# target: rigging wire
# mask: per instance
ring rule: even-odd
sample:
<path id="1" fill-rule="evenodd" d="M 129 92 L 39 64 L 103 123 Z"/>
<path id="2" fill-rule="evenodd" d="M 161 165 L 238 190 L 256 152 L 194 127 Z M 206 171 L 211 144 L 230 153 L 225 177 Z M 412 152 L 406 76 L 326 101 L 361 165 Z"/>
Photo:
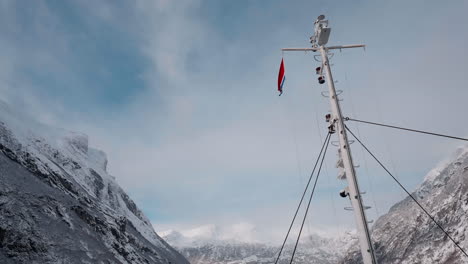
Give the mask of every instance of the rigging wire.
<path id="1" fill-rule="evenodd" d="M 287 114 L 287 112 L 286 108 L 284 104 L 280 104 L 278 99 L 277 103 L 278 104 L 278 108 L 282 109 L 281 110 L 281 114 L 282 123 L 284 123 L 289 129 L 290 134 L 292 134 L 293 141 L 295 148 L 295 152 L 296 162 L 298 174 L 298 181 L 301 186 L 303 183 L 302 169 L 299 157 L 299 150 L 297 141 L 296 128 L 295 122 L 290 120 L 286 118 Z M 289 99 L 288 95 L 287 97 L 286 95 L 286 103 L 287 105 L 291 105 L 292 103 Z"/>
<path id="2" fill-rule="evenodd" d="M 308 181 L 299 203 L 296 210 L 293 218 L 290 225 L 284 240 L 277 257 L 275 264 L 279 263 L 278 262 L 285 245 L 291 230 L 303 201 L 311 181 L 321 157 L 324 150 L 326 151 L 325 147 L 328 146 L 329 140 L 330 142 L 331 135 L 332 134 L 328 133 L 322 146 L 313 169 L 311 173 Z M 315 189 L 315 184 L 314 187 Z"/>
<path id="3" fill-rule="evenodd" d="M 321 142 L 323 142 L 322 133 L 321 135 L 321 130 L 318 119 L 318 113 L 316 104 L 313 104 L 314 106 L 315 119 L 317 128 L 318 134 L 320 141 Z M 308 234 L 311 234 L 311 225 L 310 221 L 308 222 L 307 223 L 307 230 Z"/>
<path id="4" fill-rule="evenodd" d="M 380 126 L 397 129 L 413 132 L 431 135 L 442 137 L 444 137 L 454 139 L 465 141 L 468 141 L 468 139 L 466 138 L 457 137 L 453 136 L 436 133 L 425 131 L 407 128 L 396 126 L 379 123 L 361 120 L 360 120 L 347 117 L 346 116 L 345 121 L 353 121 L 368 124 L 373 125 Z"/>
<path id="5" fill-rule="evenodd" d="M 323 154 L 319 168 L 317 174 L 311 193 L 308 203 L 301 226 L 295 245 L 293 252 L 291 257 L 290 264 L 292 264 L 297 248 L 301 235 L 304 225 L 310 206 L 314 193 L 322 167 L 326 154 L 329 144 L 331 138 L 331 134 L 329 132 L 328 134 L 328 138 L 326 141 L 325 149 Z"/>
<path id="6" fill-rule="evenodd" d="M 295 154 L 298 172 L 299 183 L 301 184 L 303 183 L 302 168 L 300 160 L 299 150 L 297 138 L 297 133 L 296 124 L 295 120 L 287 119 L 289 124 L 290 132 L 292 135 L 295 148 Z M 291 99 L 290 101 L 289 97 L 286 97 L 287 104 L 290 105 L 292 104 Z M 286 110 L 283 105 L 284 112 L 286 112 Z"/>
<path id="7" fill-rule="evenodd" d="M 386 120 L 383 115 L 381 108 L 383 104 L 382 96 L 386 91 L 380 83 L 377 77 L 370 85 L 378 88 L 374 89 L 371 89 L 375 92 L 373 96 L 378 120 Z M 397 179 L 400 179 L 399 174 L 400 174 L 397 168 L 395 160 L 392 154 L 392 147 L 389 141 L 384 140 L 383 142 L 390 164 Z M 371 63 L 364 63 L 366 68 L 366 72 L 372 75 L 374 68 L 371 68 Z M 363 55 L 364 59 L 369 59 L 369 56 L 365 51 Z"/>
<path id="8" fill-rule="evenodd" d="M 298 176 L 298 181 L 301 186 L 304 184 L 307 179 L 304 176 L 303 178 L 301 162 L 299 152 L 299 146 L 297 138 L 297 124 L 294 120 L 288 119 L 288 127 L 290 128 L 290 132 L 292 135 L 293 140 L 295 148 L 295 154 L 297 166 Z M 293 104 L 290 99 L 287 95 L 286 99 L 285 99 L 288 105 L 292 105 Z M 320 141 L 323 145 L 323 140 L 321 136 L 320 137 Z M 286 109 L 284 109 L 284 112 L 286 112 Z M 310 231 L 310 227 L 308 226 L 308 227 Z M 318 131 L 319 131 L 320 134 L 320 128 Z"/>
<path id="9" fill-rule="evenodd" d="M 458 247 L 463 254 L 468 258 L 468 254 L 467 253 L 452 237 L 435 219 L 417 200 L 398 180 L 380 161 L 360 140 L 361 139 L 357 138 L 355 134 L 345 125 L 346 130 L 357 140 L 360 144 L 376 161 L 393 179 L 408 195 L 421 209 L 437 226 L 438 228 L 442 230 L 449 239 L 454 243 L 456 247 Z"/>
<path id="10" fill-rule="evenodd" d="M 332 192 L 328 192 L 330 196 L 331 206 L 332 206 L 334 223 L 338 226 L 339 222 L 337 219 L 339 219 L 337 212 L 336 205 L 336 201 L 335 194 Z M 330 175 L 327 162 L 325 159 L 324 164 L 324 172 L 326 176 L 327 180 L 329 186 L 332 186 L 331 180 L 332 178 L 331 173 Z M 311 233 L 310 231 L 309 233 Z"/>
<path id="11" fill-rule="evenodd" d="M 374 182 L 369 171 L 367 160 L 365 155 L 364 150 L 361 149 L 361 155 L 363 159 L 364 166 L 366 174 L 370 192 L 372 201 L 374 206 L 374 210 L 376 214 L 375 216 L 377 219 L 380 215 L 380 213 L 377 204 L 374 191 L 373 189 Z M 351 90 L 348 80 L 346 71 L 344 75 L 345 81 L 345 86 L 349 93 L 350 103 L 352 113 L 355 115 L 356 111 L 355 112 L 355 107 Z M 357 125 L 356 123 L 356 128 L 358 136 L 362 139 L 358 123 Z M 394 167 L 393 165 L 394 169 L 395 171 L 395 165 Z"/>
<path id="12" fill-rule="evenodd" d="M 335 202 L 335 197 L 334 193 L 330 192 L 329 191 L 331 204 L 333 211 L 333 217 L 335 225 L 339 224 L 337 220 L 338 219 L 336 207 Z M 314 105 L 315 119 L 318 133 L 321 143 L 322 141 L 322 135 L 320 126 L 319 121 L 317 106 L 317 104 L 312 104 Z M 328 181 L 328 186 L 332 186 L 330 173 L 329 172 L 327 162 L 325 159 L 324 166 L 324 172 Z M 311 234 L 310 222 L 307 223 L 308 233 Z"/>

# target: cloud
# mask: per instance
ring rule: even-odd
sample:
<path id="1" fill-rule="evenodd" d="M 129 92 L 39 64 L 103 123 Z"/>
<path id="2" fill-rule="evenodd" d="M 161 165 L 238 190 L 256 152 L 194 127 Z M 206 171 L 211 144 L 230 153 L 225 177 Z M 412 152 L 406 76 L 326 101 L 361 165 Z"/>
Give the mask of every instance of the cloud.
<path id="1" fill-rule="evenodd" d="M 316 64 L 311 54 L 285 54 L 287 80 L 284 96 L 277 98 L 274 87 L 282 47 L 305 45 L 313 25 L 309 10 L 316 10 L 317 3 L 307 2 L 295 5 L 272 2 L 269 6 L 255 2 L 243 2 L 230 5 L 210 1 L 119 1 L 80 1 L 67 3 L 74 8 L 38 1 L 24 9 L 15 1 L 2 1 L 0 35 L 0 97 L 32 113 L 43 122 L 87 133 L 92 144 L 108 152 L 110 171 L 152 219 L 162 225 L 178 224 L 188 226 L 210 223 L 230 224 L 244 222 L 274 230 L 286 225 L 297 201 L 321 143 L 318 130 L 324 135 L 326 128 L 322 117 L 328 110 L 328 99 L 322 99 L 312 71 Z M 460 51 L 468 42 L 462 28 L 467 19 L 461 13 L 465 3 L 431 4 L 423 10 L 417 4 L 390 3 L 384 5 L 365 2 L 344 7 L 331 3 L 322 3 L 333 28 L 332 42 L 343 44 L 361 41 L 369 45 L 365 53 L 359 50 L 335 53 L 333 69 L 338 89 L 343 89 L 343 108 L 348 115 L 460 136 L 468 134 L 466 127 L 460 120 L 467 91 L 463 89 L 467 57 L 462 53 L 443 51 L 440 46 Z M 458 144 L 349 123 L 368 144 L 409 185 L 416 186 L 427 171 Z M 316 211 L 322 212 L 314 225 L 321 226 L 336 220 L 338 225 L 345 225 L 349 216 L 341 212 L 347 201 L 333 200 L 345 183 L 334 180 L 336 150 L 332 148 L 327 159 L 329 178 L 320 180 Z M 369 190 L 371 183 L 382 212 L 402 196 L 386 192 L 388 184 L 383 173 L 353 145 L 355 160 L 362 165 L 358 172 L 364 189 Z M 453 12 L 453 23 L 432 18 Z M 27 10 L 31 15 L 16 16 L 14 10 Z"/>

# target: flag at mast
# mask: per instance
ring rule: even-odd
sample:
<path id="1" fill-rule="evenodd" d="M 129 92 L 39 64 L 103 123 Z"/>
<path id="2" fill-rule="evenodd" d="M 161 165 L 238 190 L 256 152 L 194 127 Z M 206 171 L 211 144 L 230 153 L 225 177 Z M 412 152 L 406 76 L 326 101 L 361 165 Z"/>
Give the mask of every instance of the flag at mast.
<path id="1" fill-rule="evenodd" d="M 278 80 L 278 90 L 280 93 L 279 95 L 280 97 L 283 92 L 283 86 L 285 79 L 285 74 L 284 63 L 283 58 L 282 58 L 279 71 Z"/>

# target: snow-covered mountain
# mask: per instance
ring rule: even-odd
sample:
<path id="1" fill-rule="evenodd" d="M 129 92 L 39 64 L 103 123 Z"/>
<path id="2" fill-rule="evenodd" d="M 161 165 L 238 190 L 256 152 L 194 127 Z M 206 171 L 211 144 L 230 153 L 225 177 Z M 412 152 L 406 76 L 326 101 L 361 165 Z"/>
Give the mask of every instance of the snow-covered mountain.
<path id="1" fill-rule="evenodd" d="M 50 127 L 39 123 L 25 115 L 13 110 L 0 100 L 0 263 L 182 263 L 188 263 L 186 259 L 159 237 L 146 217 L 106 170 L 107 160 L 105 152 L 89 147 L 87 135 Z"/>
<path id="2" fill-rule="evenodd" d="M 175 247 L 193 264 L 235 264 L 274 263 L 276 257 L 281 246 L 270 243 L 261 242 L 255 235 L 255 231 L 253 227 L 247 224 L 238 224 L 227 228 L 223 228 L 213 225 L 207 225 L 188 230 L 178 231 L 170 230 L 159 233 L 168 243 Z M 298 264 L 321 263 L 337 263 L 343 256 L 349 246 L 354 243 L 355 235 L 351 233 L 346 233 L 342 236 L 333 238 L 325 238 L 318 235 L 314 235 L 303 238 L 298 248 L 294 263 Z M 279 263 L 289 263 L 293 248 L 293 244 L 288 244 L 281 258 Z"/>
<path id="3" fill-rule="evenodd" d="M 378 259 L 380 264 L 398 263 L 405 264 L 413 263 L 430 264 L 436 263 L 447 264 L 468 263 L 468 258 L 462 255 L 460 251 L 413 201 L 408 197 L 393 206 L 388 213 L 380 217 L 373 226 L 372 235 L 375 245 Z M 468 251 L 468 146 L 459 149 L 451 160 L 443 163 L 434 169 L 426 176 L 424 181 L 412 194 L 435 218 L 460 245 L 464 249 Z M 355 244 L 353 248 L 342 263 L 362 263 L 360 254 Z"/>
<path id="4" fill-rule="evenodd" d="M 199 226 L 193 228 L 176 231 L 177 230 L 169 230 L 158 232 L 159 235 L 169 241 L 171 245 L 176 246 L 198 245 L 210 243 L 216 243 L 220 242 L 227 243 L 238 243 L 238 242 L 255 244 L 260 242 L 258 232 L 253 224 L 242 222 L 236 224 L 224 226 L 215 225 L 211 224 Z"/>

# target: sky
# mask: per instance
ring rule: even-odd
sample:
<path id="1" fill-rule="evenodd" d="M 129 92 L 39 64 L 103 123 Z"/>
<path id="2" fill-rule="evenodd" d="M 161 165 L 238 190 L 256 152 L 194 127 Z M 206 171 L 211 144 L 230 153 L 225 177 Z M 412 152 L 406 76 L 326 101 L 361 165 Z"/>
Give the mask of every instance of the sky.
<path id="1" fill-rule="evenodd" d="M 231 226 L 246 223 L 262 236 L 277 239 L 285 233 L 326 133 L 325 115 L 329 110 L 328 101 L 320 95 L 327 87 L 316 82 L 314 53 L 281 53 L 281 47 L 308 47 L 315 17 L 325 13 L 332 29 L 329 45 L 366 44 L 367 48 L 333 52 L 332 67 L 337 89 L 341 90 L 343 112 L 348 116 L 458 136 L 468 136 L 468 127 L 463 120 L 468 94 L 466 87 L 468 63 L 467 2 L 462 0 L 446 1 L 252 1 L 185 0 L 89 1 L 21 1 L 5 0 L 0 2 L 0 99 L 27 112 L 44 123 L 88 134 L 91 145 L 106 152 L 109 160 L 108 169 L 150 219 L 157 230 L 190 228 L 205 225 Z M 422 182 L 425 174 L 455 151 L 461 142 L 350 123 L 351 127 L 410 190 Z M 354 226 L 352 213 L 342 210 L 349 202 L 337 195 L 347 184 L 336 179 L 336 147 L 330 147 L 308 220 L 308 230 L 345 230 Z M 406 194 L 355 144 L 352 148 L 355 162 L 361 166 L 357 171 L 365 202 L 373 206 L 367 213 L 369 219 L 375 219 Z M 280 59 L 284 57 L 287 79 L 280 98 L 275 88 Z"/>

